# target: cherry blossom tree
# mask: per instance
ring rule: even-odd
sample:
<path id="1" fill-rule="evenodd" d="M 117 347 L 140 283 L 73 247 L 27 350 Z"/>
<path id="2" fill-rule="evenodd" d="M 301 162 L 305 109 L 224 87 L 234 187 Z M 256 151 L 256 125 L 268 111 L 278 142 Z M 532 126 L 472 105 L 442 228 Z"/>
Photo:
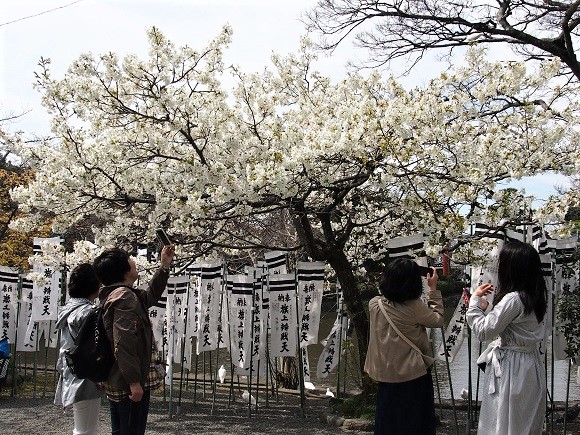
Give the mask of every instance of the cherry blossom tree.
<path id="1" fill-rule="evenodd" d="M 485 49 L 470 49 L 464 64 L 430 82 L 427 86 L 407 91 L 392 78 L 353 74 L 336 84 L 314 70 L 316 57 L 310 42 L 303 40 L 299 53 L 272 57 L 272 66 L 259 73 L 247 74 L 236 67 L 225 68 L 221 57 L 230 40 L 231 30 L 227 27 L 202 50 L 175 46 L 154 28 L 149 31 L 150 55 L 145 61 L 130 55 L 121 60 L 114 54 L 80 56 L 60 81 L 51 77 L 49 60 L 43 60 L 37 77 L 45 106 L 52 115 L 53 134 L 59 139 L 31 147 L 23 146 L 18 153 L 42 163 L 33 182 L 12 192 L 23 211 L 49 210 L 55 214 L 54 229 L 61 232 L 88 215 L 108 224 L 94 227 L 96 243 L 102 246 L 119 243 L 120 237 L 138 242 L 152 240 L 155 227 L 164 226 L 179 243 L 180 258 L 192 258 L 214 252 L 233 253 L 256 249 L 280 249 L 305 252 L 310 259 L 326 261 L 333 268 L 344 292 L 346 306 L 356 330 L 362 368 L 368 345 L 368 320 L 356 282 L 365 259 L 384 260 L 387 239 L 421 231 L 429 235 L 430 252 L 439 252 L 442 233 L 446 239 L 463 237 L 466 222 L 471 219 L 494 219 L 494 205 L 503 198 L 501 182 L 550 170 L 568 174 L 578 173 L 578 104 L 548 85 L 561 68 L 559 60 L 544 61 L 539 69 L 528 71 L 524 62 L 495 63 L 486 60 Z M 35 225 L 34 215 L 21 218 L 14 227 L 28 229 Z M 230 92 L 221 83 L 227 79 L 236 83 Z M 511 211 L 504 207 L 502 217 Z"/>

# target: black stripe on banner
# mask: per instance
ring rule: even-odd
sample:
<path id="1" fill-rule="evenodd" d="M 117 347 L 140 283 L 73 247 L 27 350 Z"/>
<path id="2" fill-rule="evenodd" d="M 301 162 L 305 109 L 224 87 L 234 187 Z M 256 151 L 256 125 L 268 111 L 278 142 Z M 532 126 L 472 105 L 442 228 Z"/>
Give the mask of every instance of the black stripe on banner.
<path id="1" fill-rule="evenodd" d="M 281 276 L 279 275 L 273 275 L 275 276 L 272 278 L 269 279 L 271 280 L 267 283 L 271 286 L 275 285 L 279 285 L 294 284 L 297 282 L 293 279 L 295 278 L 289 279 L 280 279 L 274 278 L 277 276 Z"/>
<path id="2" fill-rule="evenodd" d="M 227 283 L 228 287 L 230 287 L 233 289 L 250 289 L 250 290 L 254 288 L 254 283 L 252 282 L 241 282 L 228 281 Z"/>
<path id="3" fill-rule="evenodd" d="M 279 261 L 281 259 L 285 259 L 285 254 L 283 253 L 279 253 L 281 254 L 269 256 L 265 255 L 264 258 L 266 262 L 266 263 L 271 262 Z"/>
<path id="4" fill-rule="evenodd" d="M 550 276 L 552 275 L 551 262 L 549 263 L 542 262 L 541 265 L 542 275 L 545 276 Z"/>
<path id="5" fill-rule="evenodd" d="M 233 285 L 234 289 L 238 288 L 239 289 L 248 289 L 252 290 L 254 287 L 254 283 L 252 282 L 245 282 L 239 283 L 239 282 L 237 283 L 233 283 Z"/>
<path id="6" fill-rule="evenodd" d="M 292 285 L 279 286 L 273 287 L 271 286 L 268 290 L 271 292 L 282 292 L 293 291 L 297 288 L 296 287 L 293 283 Z"/>
<path id="7" fill-rule="evenodd" d="M 556 259 L 556 264 L 571 264 L 576 262 L 578 260 L 573 256 L 575 255 L 570 255 L 568 256 L 557 256 Z"/>
<path id="8" fill-rule="evenodd" d="M 201 275 L 202 269 L 201 267 L 195 267 L 189 268 L 189 267 L 185 269 L 186 274 L 190 275 L 194 275 L 197 276 Z"/>
<path id="9" fill-rule="evenodd" d="M 286 259 L 284 258 L 280 259 L 282 260 L 272 261 L 267 261 L 267 265 L 268 269 L 272 269 L 277 267 L 282 266 L 286 264 Z"/>
<path id="10" fill-rule="evenodd" d="M 474 234 L 479 234 L 483 233 L 490 232 L 493 230 L 495 230 L 495 228 L 489 226 L 489 225 L 482 223 L 478 223 L 480 222 L 476 223 L 475 222 Z"/>
<path id="11" fill-rule="evenodd" d="M 17 283 L 18 283 L 19 279 L 19 276 L 17 272 L 16 274 L 0 272 L 0 282 Z"/>
<path id="12" fill-rule="evenodd" d="M 232 288 L 231 290 L 231 294 L 242 295 L 253 295 L 253 290 L 244 289 L 236 288 Z"/>
<path id="13" fill-rule="evenodd" d="M 541 227 L 535 226 L 534 226 L 532 230 L 532 240 L 536 240 L 542 237 L 543 234 L 542 231 Z"/>
<path id="14" fill-rule="evenodd" d="M 538 246 L 538 250 L 539 254 L 545 254 L 549 253 L 550 249 L 549 249 L 547 240 L 545 240 L 541 242 L 540 243 Z"/>
<path id="15" fill-rule="evenodd" d="M 214 266 L 202 266 L 202 272 L 221 272 L 222 268 L 222 265 L 218 265 Z"/>
<path id="16" fill-rule="evenodd" d="M 413 244 L 409 245 L 405 245 L 391 248 L 390 246 L 388 249 L 389 255 L 393 256 L 397 254 L 398 253 L 406 253 L 406 252 L 419 250 L 424 248 L 424 242 L 420 242 Z"/>
<path id="17" fill-rule="evenodd" d="M 221 278 L 222 275 L 221 272 L 210 273 L 206 273 L 206 271 L 204 270 L 201 275 L 201 279 L 204 280 L 210 280 L 218 278 Z"/>
<path id="18" fill-rule="evenodd" d="M 167 303 L 167 299 L 168 298 L 164 297 L 159 300 L 153 305 L 152 304 L 152 309 L 153 307 L 160 308 L 166 308 Z"/>
<path id="19" fill-rule="evenodd" d="M 297 275 L 299 276 L 318 275 L 324 275 L 325 272 L 324 269 L 298 269 L 297 271 Z"/>
<path id="20" fill-rule="evenodd" d="M 26 279 L 24 279 L 22 284 L 22 288 L 25 289 L 33 289 L 33 281 Z"/>

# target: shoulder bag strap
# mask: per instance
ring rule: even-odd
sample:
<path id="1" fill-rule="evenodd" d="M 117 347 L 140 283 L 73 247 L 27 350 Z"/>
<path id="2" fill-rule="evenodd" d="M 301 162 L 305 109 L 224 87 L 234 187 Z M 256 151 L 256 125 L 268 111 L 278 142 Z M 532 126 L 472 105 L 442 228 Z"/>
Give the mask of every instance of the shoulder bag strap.
<path id="1" fill-rule="evenodd" d="M 386 311 L 386 310 L 381 299 L 379 299 L 378 303 L 381 310 L 383 314 L 389 323 L 390 325 L 399 336 L 402 339 L 412 348 L 417 351 L 421 354 L 423 354 L 423 352 L 412 342 L 397 328 Z"/>

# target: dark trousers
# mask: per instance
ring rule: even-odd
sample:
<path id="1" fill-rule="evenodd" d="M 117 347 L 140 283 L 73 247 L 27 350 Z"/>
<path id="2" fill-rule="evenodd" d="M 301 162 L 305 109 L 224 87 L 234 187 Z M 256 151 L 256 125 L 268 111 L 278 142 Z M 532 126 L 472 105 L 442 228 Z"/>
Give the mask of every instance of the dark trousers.
<path id="1" fill-rule="evenodd" d="M 150 401 L 150 391 L 146 389 L 140 402 L 132 402 L 128 397 L 119 402 L 110 401 L 111 431 L 112 435 L 143 435 L 145 433 Z"/>
<path id="2" fill-rule="evenodd" d="M 429 370 L 426 375 L 410 381 L 398 383 L 390 383 L 378 382 L 375 422 L 375 435 L 427 435 L 436 433 L 434 394 L 431 372 Z"/>

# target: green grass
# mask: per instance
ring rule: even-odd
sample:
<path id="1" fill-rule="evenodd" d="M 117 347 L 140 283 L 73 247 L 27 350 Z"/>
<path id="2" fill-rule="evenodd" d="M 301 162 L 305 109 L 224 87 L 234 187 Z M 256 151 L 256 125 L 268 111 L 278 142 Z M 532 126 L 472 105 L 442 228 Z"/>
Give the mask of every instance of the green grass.
<path id="1" fill-rule="evenodd" d="M 356 418 L 374 421 L 375 414 L 376 392 L 369 394 L 361 394 L 344 399 L 337 399 L 332 402 L 332 407 L 335 414 L 345 418 Z"/>

